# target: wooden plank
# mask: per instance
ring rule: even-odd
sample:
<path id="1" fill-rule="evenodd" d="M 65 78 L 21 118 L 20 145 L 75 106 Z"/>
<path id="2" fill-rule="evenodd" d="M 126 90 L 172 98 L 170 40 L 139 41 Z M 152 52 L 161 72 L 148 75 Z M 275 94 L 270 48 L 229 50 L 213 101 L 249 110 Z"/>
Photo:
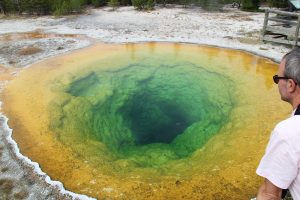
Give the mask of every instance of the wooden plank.
<path id="1" fill-rule="evenodd" d="M 282 11 L 271 9 L 267 9 L 266 11 L 271 13 L 275 13 L 281 15 L 287 16 L 291 16 L 298 17 L 300 14 L 291 12 Z"/>
<path id="2" fill-rule="evenodd" d="M 264 36 L 266 32 L 266 28 L 268 23 L 269 15 L 269 13 L 266 9 L 265 13 L 264 24 L 263 25 L 262 36 Z"/>
<path id="3" fill-rule="evenodd" d="M 263 37 L 263 41 L 278 43 L 282 44 L 293 45 L 295 44 L 295 41 L 282 39 L 283 38 L 274 38 L 270 36 L 266 35 Z"/>
<path id="4" fill-rule="evenodd" d="M 291 25 L 297 25 L 297 22 L 295 21 L 287 20 L 283 19 L 279 19 L 275 17 L 269 17 L 268 20 L 271 21 L 280 22 Z"/>
<path id="5" fill-rule="evenodd" d="M 300 23 L 300 17 L 298 17 L 298 23 L 296 28 L 295 37 L 293 38 L 296 38 L 295 42 L 295 46 L 297 46 L 298 42 L 299 33 Z"/>
<path id="6" fill-rule="evenodd" d="M 283 44 L 291 45 L 295 46 L 294 47 L 298 45 L 299 36 L 300 22 L 300 14 L 296 13 L 287 12 L 269 9 L 265 11 L 265 16 L 263 28 L 262 33 L 262 40 L 265 41 Z M 275 13 L 279 15 L 292 17 L 297 17 L 297 23 L 294 21 L 290 20 L 287 18 L 281 17 L 281 20 L 277 15 L 274 19 L 274 17 L 269 17 L 269 13 Z M 283 23 L 282 26 L 274 26 L 274 24 L 272 26 L 268 25 L 268 21 L 272 21 Z"/>
<path id="7" fill-rule="evenodd" d="M 294 27 L 289 28 L 279 27 L 275 27 L 267 26 L 265 30 L 274 33 L 285 35 L 289 37 L 293 37 L 295 36 L 296 28 Z"/>

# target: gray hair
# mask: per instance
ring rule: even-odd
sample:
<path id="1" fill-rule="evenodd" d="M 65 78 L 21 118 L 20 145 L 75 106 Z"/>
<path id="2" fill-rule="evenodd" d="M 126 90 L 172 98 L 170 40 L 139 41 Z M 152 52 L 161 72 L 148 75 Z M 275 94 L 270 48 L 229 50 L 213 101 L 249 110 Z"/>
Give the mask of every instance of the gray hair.
<path id="1" fill-rule="evenodd" d="M 300 84 L 300 48 L 296 48 L 291 51 L 284 56 L 283 57 L 284 61 L 285 59 L 285 65 L 284 76 L 293 79 L 299 86 Z"/>
<path id="2" fill-rule="evenodd" d="M 284 76 L 293 79 L 299 86 L 300 84 L 300 48 L 295 48 L 284 56 L 283 59 L 286 61 L 285 64 Z"/>

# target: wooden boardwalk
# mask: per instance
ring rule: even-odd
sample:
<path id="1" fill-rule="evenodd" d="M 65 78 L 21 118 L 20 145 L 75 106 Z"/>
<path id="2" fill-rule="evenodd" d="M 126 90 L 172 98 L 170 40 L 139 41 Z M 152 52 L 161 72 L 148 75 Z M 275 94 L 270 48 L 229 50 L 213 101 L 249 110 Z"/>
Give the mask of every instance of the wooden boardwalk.
<path id="1" fill-rule="evenodd" d="M 263 28 L 262 33 L 262 40 L 267 42 L 271 42 L 290 45 L 295 46 L 299 45 L 299 37 L 300 17 L 300 13 L 281 11 L 277 10 L 267 9 L 265 12 L 265 16 Z"/>

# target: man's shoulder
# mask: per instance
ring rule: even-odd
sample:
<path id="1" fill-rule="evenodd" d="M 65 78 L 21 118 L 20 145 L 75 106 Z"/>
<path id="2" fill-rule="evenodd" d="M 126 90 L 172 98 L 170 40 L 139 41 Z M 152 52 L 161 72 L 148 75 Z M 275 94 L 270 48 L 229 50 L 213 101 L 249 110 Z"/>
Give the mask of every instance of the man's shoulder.
<path id="1" fill-rule="evenodd" d="M 296 115 L 298 116 L 293 116 L 289 118 L 278 123 L 275 128 L 274 131 L 278 133 L 283 133 L 278 135 L 280 135 L 284 137 L 286 137 L 292 134 L 292 135 L 297 134 L 294 136 L 298 136 L 300 139 L 300 115 Z"/>
<path id="2" fill-rule="evenodd" d="M 300 115 L 297 115 L 290 117 L 280 122 L 276 125 L 276 128 L 285 128 L 291 126 L 295 126 L 300 127 Z"/>

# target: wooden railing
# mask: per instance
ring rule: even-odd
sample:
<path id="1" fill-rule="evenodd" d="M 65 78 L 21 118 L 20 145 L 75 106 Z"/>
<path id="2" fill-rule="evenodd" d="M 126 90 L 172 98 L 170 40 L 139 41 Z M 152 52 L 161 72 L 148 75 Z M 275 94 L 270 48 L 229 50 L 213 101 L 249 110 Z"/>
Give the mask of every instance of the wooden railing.
<path id="1" fill-rule="evenodd" d="M 291 12 L 279 11 L 280 10 L 266 9 L 265 14 L 264 23 L 262 33 L 262 40 L 265 41 L 278 43 L 291 45 L 293 46 L 297 46 L 298 44 L 299 36 L 300 18 L 300 14 Z M 276 15 L 274 16 L 270 16 L 272 13 Z M 270 21 L 276 23 L 269 24 Z"/>

